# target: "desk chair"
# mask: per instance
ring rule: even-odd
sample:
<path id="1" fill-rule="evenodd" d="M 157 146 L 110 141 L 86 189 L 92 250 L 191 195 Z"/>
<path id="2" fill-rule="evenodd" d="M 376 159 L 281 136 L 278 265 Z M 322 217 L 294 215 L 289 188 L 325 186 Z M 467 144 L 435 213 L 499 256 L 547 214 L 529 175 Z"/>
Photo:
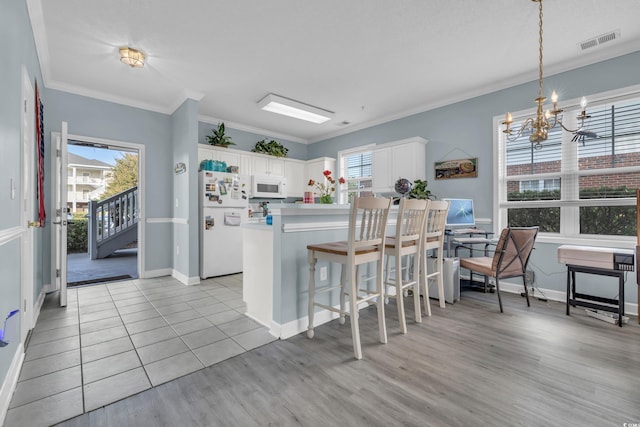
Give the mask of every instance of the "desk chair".
<path id="1" fill-rule="evenodd" d="M 421 323 L 419 276 L 420 270 L 420 261 L 413 262 L 413 270 L 410 276 L 411 264 L 410 256 L 415 254 L 419 257 L 422 250 L 424 228 L 430 200 L 410 199 L 401 198 L 396 221 L 396 229 L 395 236 L 386 238 L 385 249 L 385 254 L 387 258 L 384 287 L 385 287 L 385 295 L 396 299 L 401 333 L 406 334 L 407 330 L 404 309 L 404 291 L 412 287 L 414 301 L 415 319 L 417 323 Z M 389 280 L 390 276 L 389 259 L 394 256 L 395 273 L 393 282 Z M 404 256 L 406 260 L 405 275 L 406 280 L 401 279 L 403 275 L 402 262 Z M 390 295 L 387 291 L 390 286 L 395 286 L 395 295 Z"/>
<path id="2" fill-rule="evenodd" d="M 528 307 L 530 304 L 525 275 L 527 265 L 534 246 L 538 231 L 538 227 L 512 227 L 503 229 L 497 243 L 493 257 L 486 256 L 461 259 L 460 264 L 461 268 L 465 268 L 479 273 L 485 276 L 485 287 L 488 282 L 489 277 L 494 278 L 500 307 L 500 312 L 504 312 L 500 296 L 499 281 L 503 279 L 517 277 L 522 277 L 527 304 Z"/>
<path id="3" fill-rule="evenodd" d="M 439 298 L 439 306 L 445 309 L 445 303 L 443 279 L 442 268 L 443 270 L 443 249 L 445 237 L 445 225 L 450 203 L 449 201 L 431 201 L 428 211 L 425 225 L 424 240 L 423 248 L 421 254 L 421 261 L 422 265 L 420 271 L 422 276 L 424 309 L 429 317 L 431 313 L 428 290 L 428 280 L 432 280 L 437 279 Z M 427 251 L 436 249 L 437 253 L 436 268 L 433 272 L 428 272 L 428 260 Z"/>
<path id="4" fill-rule="evenodd" d="M 372 300 L 376 300 L 380 341 L 385 344 L 387 340 L 384 310 L 383 270 L 387 222 L 392 199 L 370 197 L 356 197 L 351 204 L 347 241 L 332 242 L 307 246 L 310 272 L 308 311 L 309 322 L 307 336 L 312 339 L 314 335 L 314 307 L 318 306 L 340 314 L 340 323 L 344 323 L 345 314 L 350 316 L 355 359 L 362 359 L 358 317 L 358 308 L 360 303 L 373 304 Z M 340 290 L 340 309 L 316 302 L 315 275 L 315 266 L 318 259 L 342 264 Z M 358 266 L 376 261 L 376 287 L 374 291 L 360 288 Z M 349 311 L 345 307 L 345 294 L 349 294 Z M 318 292 L 329 291 L 334 288 L 329 287 Z"/>

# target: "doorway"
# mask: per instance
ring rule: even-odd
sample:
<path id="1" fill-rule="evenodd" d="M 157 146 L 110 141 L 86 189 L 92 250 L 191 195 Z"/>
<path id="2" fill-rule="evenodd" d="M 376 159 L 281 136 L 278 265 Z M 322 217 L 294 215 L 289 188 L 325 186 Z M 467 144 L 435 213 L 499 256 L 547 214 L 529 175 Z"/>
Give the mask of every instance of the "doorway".
<path id="1" fill-rule="evenodd" d="M 139 180 L 139 150 L 135 148 L 74 139 L 70 136 L 67 142 L 67 267 L 67 286 L 71 287 L 139 278 L 139 255 L 137 224 L 137 191 Z M 124 215 L 120 215 L 125 206 L 124 196 L 131 204 L 128 219 L 123 221 Z M 135 225 L 124 236 L 124 223 L 129 220 Z M 98 252 L 97 247 L 109 239 L 109 248 Z"/>

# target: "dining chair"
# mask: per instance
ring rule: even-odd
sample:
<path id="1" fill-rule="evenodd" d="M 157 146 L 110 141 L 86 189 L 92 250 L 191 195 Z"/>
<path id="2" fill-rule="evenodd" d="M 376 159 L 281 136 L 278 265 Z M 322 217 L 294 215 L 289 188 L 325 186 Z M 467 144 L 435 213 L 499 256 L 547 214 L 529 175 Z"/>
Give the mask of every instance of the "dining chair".
<path id="1" fill-rule="evenodd" d="M 360 304 L 376 304 L 377 310 L 380 343 L 386 343 L 387 339 L 384 310 L 383 269 L 387 223 L 390 209 L 391 199 L 374 197 L 361 197 L 355 196 L 351 204 L 348 229 L 348 240 L 344 241 L 308 245 L 309 283 L 308 317 L 309 321 L 307 335 L 311 339 L 314 335 L 314 311 L 317 306 L 340 314 L 340 323 L 344 323 L 344 316 L 349 315 L 350 319 L 354 353 L 356 359 L 362 359 L 358 314 Z M 329 287 L 316 291 L 315 276 L 315 267 L 318 260 L 332 262 L 341 264 L 340 297 L 340 308 L 316 302 L 316 293 L 331 291 L 335 287 Z M 360 287 L 359 265 L 376 262 L 375 290 Z M 347 311 L 345 300 L 347 294 L 349 298 L 349 308 Z"/>
<path id="2" fill-rule="evenodd" d="M 431 201 L 427 214 L 425 225 L 423 248 L 421 252 L 421 267 L 420 272 L 422 277 L 420 281 L 423 287 L 423 302 L 425 311 L 427 316 L 431 316 L 428 280 L 437 280 L 439 299 L 439 306 L 445 309 L 445 302 L 443 278 L 443 251 L 445 236 L 445 225 L 450 203 L 449 201 Z M 429 262 L 428 251 L 436 250 L 436 257 L 435 268 L 429 271 Z"/>
<path id="3" fill-rule="evenodd" d="M 404 294 L 409 288 L 413 290 L 415 321 L 420 324 L 422 320 L 420 305 L 420 290 L 419 286 L 420 270 L 420 256 L 424 242 L 424 228 L 430 200 L 412 199 L 401 198 L 396 220 L 396 230 L 394 236 L 387 236 L 385 246 L 385 254 L 387 258 L 384 284 L 386 297 L 395 298 L 397 307 L 401 333 L 407 333 L 404 305 Z M 389 259 L 394 258 L 394 273 L 392 276 Z M 395 287 L 395 294 L 389 294 L 388 289 Z M 403 258 L 406 266 L 402 268 Z M 411 257 L 415 256 L 413 264 Z"/>
<path id="4" fill-rule="evenodd" d="M 530 304 L 525 275 L 528 262 L 535 243 L 538 232 L 538 226 L 534 227 L 509 227 L 502 230 L 493 256 L 489 256 L 466 258 L 460 260 L 460 267 L 474 271 L 484 275 L 486 285 L 490 277 L 495 279 L 495 284 L 500 308 L 500 312 L 504 312 L 500 295 L 499 281 L 503 279 L 518 277 L 522 277 L 527 306 L 530 306 Z"/>

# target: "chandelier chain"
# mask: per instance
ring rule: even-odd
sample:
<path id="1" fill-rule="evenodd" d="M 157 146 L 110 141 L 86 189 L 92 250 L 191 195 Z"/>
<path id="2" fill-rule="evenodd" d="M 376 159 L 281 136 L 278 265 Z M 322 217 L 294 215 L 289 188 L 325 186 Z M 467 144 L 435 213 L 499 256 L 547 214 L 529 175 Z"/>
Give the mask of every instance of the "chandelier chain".
<path id="1" fill-rule="evenodd" d="M 543 96 L 543 19 L 542 0 L 540 0 L 539 3 L 539 97 L 542 98 Z"/>

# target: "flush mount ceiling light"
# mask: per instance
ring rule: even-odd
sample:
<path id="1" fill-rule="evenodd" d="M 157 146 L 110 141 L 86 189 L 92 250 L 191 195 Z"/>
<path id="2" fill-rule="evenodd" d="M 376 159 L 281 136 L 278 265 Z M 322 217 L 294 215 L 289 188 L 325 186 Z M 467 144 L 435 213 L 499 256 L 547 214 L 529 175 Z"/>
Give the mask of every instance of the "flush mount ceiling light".
<path id="1" fill-rule="evenodd" d="M 526 118 L 519 130 L 515 131 L 510 127 L 513 122 L 512 114 L 507 111 L 505 121 L 501 123 L 505 126 L 504 132 L 508 140 L 513 142 L 517 139 L 526 131 L 530 132 L 529 139 L 535 149 L 542 149 L 542 142 L 547 140 L 549 130 L 559 126 L 566 131 L 574 134 L 573 141 L 581 141 L 584 143 L 585 138 L 595 138 L 596 134 L 585 129 L 585 120 L 591 117 L 586 112 L 587 99 L 583 96 L 581 100 L 581 112 L 577 117 L 579 125 L 577 129 L 569 129 L 562 122 L 562 109 L 558 108 L 558 96 L 554 90 L 552 93 L 551 98 L 553 110 L 547 110 L 543 112 L 543 104 L 546 99 L 543 95 L 543 21 L 542 0 L 533 0 L 531 1 L 539 3 L 539 50 L 539 89 L 538 96 L 534 101 L 537 105 L 536 118 L 532 117 Z"/>
<path id="2" fill-rule="evenodd" d="M 283 115 L 319 124 L 327 121 L 333 118 L 334 112 L 326 110 L 273 94 L 268 94 L 258 102 L 258 105 L 261 109 Z"/>
<path id="3" fill-rule="evenodd" d="M 119 49 L 120 55 L 120 61 L 130 66 L 136 68 L 140 68 L 144 66 L 145 55 L 141 51 L 128 47 L 122 47 Z"/>

